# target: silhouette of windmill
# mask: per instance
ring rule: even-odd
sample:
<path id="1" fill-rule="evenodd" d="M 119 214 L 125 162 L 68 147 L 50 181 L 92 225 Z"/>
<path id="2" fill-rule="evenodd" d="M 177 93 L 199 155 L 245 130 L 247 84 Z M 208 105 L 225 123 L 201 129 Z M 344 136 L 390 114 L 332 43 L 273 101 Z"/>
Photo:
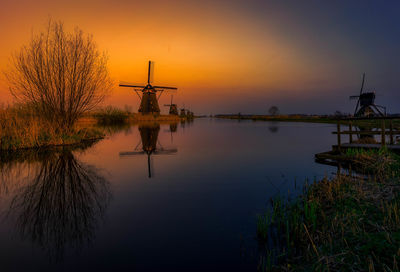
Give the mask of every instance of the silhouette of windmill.
<path id="1" fill-rule="evenodd" d="M 139 85 L 125 84 L 119 84 L 120 87 L 129 87 L 134 88 L 134 90 L 139 97 L 141 102 L 138 112 L 145 114 L 153 113 L 160 114 L 160 108 L 158 102 L 161 95 L 164 90 L 177 90 L 177 87 L 154 86 L 151 85 L 152 71 L 151 73 L 152 67 L 152 63 L 153 62 L 149 61 L 148 68 L 148 78 L 147 85 L 143 86 Z M 141 97 L 139 94 L 140 90 L 142 93 Z M 157 92 L 160 94 L 157 96 Z M 139 90 L 135 88 L 140 88 Z"/>
<path id="2" fill-rule="evenodd" d="M 170 155 L 178 153 L 176 148 L 164 149 L 158 140 L 158 136 L 160 129 L 160 125 L 158 124 L 149 125 L 148 123 L 144 125 L 139 125 L 138 129 L 140 133 L 141 139 L 133 151 L 123 152 L 118 153 L 122 156 L 147 155 L 148 173 L 148 177 L 151 178 L 152 176 L 152 155 Z M 141 151 L 139 147 L 141 143 L 142 144 Z"/>
<path id="3" fill-rule="evenodd" d="M 357 99 L 357 102 L 354 114 L 355 117 L 369 117 L 382 116 L 386 116 L 386 108 L 375 104 L 375 99 L 376 97 L 375 92 L 363 92 L 364 85 L 365 81 L 365 72 L 363 75 L 361 87 L 359 95 L 351 96 L 350 95 L 350 100 L 355 99 Z"/>
<path id="4" fill-rule="evenodd" d="M 177 104 L 174 104 L 173 101 L 173 95 L 171 95 L 171 100 L 170 104 L 166 104 L 163 106 L 167 106 L 171 107 L 169 109 L 169 114 L 172 115 L 178 115 L 178 111 Z"/>

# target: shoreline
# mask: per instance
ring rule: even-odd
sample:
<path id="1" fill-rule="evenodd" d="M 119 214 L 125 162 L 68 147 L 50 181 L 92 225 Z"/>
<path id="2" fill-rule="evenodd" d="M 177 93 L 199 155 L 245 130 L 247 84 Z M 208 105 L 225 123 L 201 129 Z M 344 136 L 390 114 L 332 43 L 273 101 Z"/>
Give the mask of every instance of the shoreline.
<path id="1" fill-rule="evenodd" d="M 222 114 L 218 115 L 214 115 L 213 118 L 222 119 L 228 119 L 241 121 L 242 120 L 259 121 L 282 122 L 292 122 L 315 123 L 321 123 L 336 124 L 339 122 L 342 124 L 348 124 L 351 122 L 355 125 L 377 126 L 381 122 L 379 119 L 375 119 L 367 120 L 369 119 L 351 120 L 346 120 L 347 117 L 343 117 L 343 119 L 339 119 L 338 117 L 320 116 L 287 115 L 269 116 L 271 115 L 237 115 Z M 400 126 L 400 117 L 396 117 L 391 119 L 393 120 L 393 125 Z M 389 123 L 389 121 L 387 120 L 384 122 Z"/>
<path id="2" fill-rule="evenodd" d="M 119 122 L 101 125 L 96 117 L 91 115 L 82 117 L 76 121 L 77 130 L 70 135 L 52 135 L 53 138 L 44 140 L 39 137 L 34 139 L 28 139 L 30 140 L 23 139 L 23 134 L 18 135 L 19 138 L 15 138 L 9 143 L 0 143 L 0 152 L 11 152 L 21 150 L 35 150 L 48 149 L 62 147 L 78 146 L 87 143 L 99 141 L 107 137 L 107 133 L 104 129 L 104 127 L 110 127 L 124 125 L 150 124 L 155 123 L 166 124 L 182 122 L 189 120 L 185 117 L 165 115 L 154 116 L 153 115 L 144 115 L 134 114 L 126 118 Z M 2 140 L 7 142 L 7 137 Z M 89 137 L 85 135 L 89 133 Z"/>
<path id="3" fill-rule="evenodd" d="M 331 178 L 324 178 L 304 187 L 302 194 L 292 201 L 281 198 L 271 199 L 272 207 L 257 217 L 257 236 L 259 241 L 264 249 L 259 264 L 263 271 L 346 271 L 354 269 L 358 271 L 368 271 L 368 267 L 375 269 L 369 271 L 381 271 L 385 268 L 394 269 L 389 271 L 396 271 L 397 264 L 400 260 L 400 218 L 398 214 L 398 208 L 400 201 L 400 156 L 386 150 L 374 151 L 352 150 L 343 155 L 350 168 L 347 174 L 338 172 L 336 176 Z M 352 174 L 351 168 L 358 173 Z"/>

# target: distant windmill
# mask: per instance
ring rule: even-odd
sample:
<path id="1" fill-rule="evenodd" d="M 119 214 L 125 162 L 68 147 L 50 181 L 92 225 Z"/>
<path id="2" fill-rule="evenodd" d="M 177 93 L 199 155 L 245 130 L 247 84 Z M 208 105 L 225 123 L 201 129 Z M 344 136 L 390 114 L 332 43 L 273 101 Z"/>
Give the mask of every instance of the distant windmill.
<path id="1" fill-rule="evenodd" d="M 375 96 L 376 98 L 375 92 L 363 92 L 364 85 L 365 81 L 365 72 L 363 75 L 361 87 L 359 95 L 351 96 L 350 97 L 351 101 L 353 99 L 357 99 L 357 102 L 354 114 L 355 117 L 367 117 L 382 116 L 386 116 L 386 108 L 375 104 Z"/>
<path id="2" fill-rule="evenodd" d="M 160 124 L 155 124 L 153 125 L 139 125 L 138 129 L 140 133 L 141 139 L 133 151 L 129 152 L 120 152 L 119 155 L 123 157 L 124 156 L 143 155 L 147 155 L 148 171 L 148 177 L 151 178 L 152 176 L 152 164 L 151 155 L 168 155 L 177 153 L 177 148 L 169 149 L 164 149 L 158 141 L 158 136 L 160 129 Z M 142 144 L 141 151 L 139 147 L 141 143 Z"/>
<path id="3" fill-rule="evenodd" d="M 182 108 L 180 111 L 180 117 L 185 117 L 186 116 L 186 112 L 185 108 Z"/>
<path id="4" fill-rule="evenodd" d="M 149 61 L 148 68 L 148 78 L 147 85 L 144 86 L 127 84 L 119 84 L 120 87 L 129 87 L 134 88 L 134 90 L 140 98 L 141 103 L 138 111 L 143 114 L 156 113 L 160 113 L 160 109 L 158 103 L 158 101 L 163 91 L 167 89 L 170 90 L 177 90 L 177 88 L 175 87 L 156 86 L 152 86 L 151 83 L 152 74 L 151 73 L 152 63 L 153 62 Z M 140 96 L 138 92 L 140 92 L 135 88 L 141 88 L 142 96 Z M 157 96 L 157 92 L 161 93 Z"/>
<path id="5" fill-rule="evenodd" d="M 182 117 L 186 117 L 187 113 L 187 109 L 185 108 L 185 104 L 183 104 L 183 108 L 180 109 L 180 112 L 179 116 Z"/>
<path id="6" fill-rule="evenodd" d="M 178 115 L 178 111 L 177 104 L 174 104 L 173 101 L 173 95 L 171 95 L 171 100 L 170 104 L 166 104 L 163 106 L 167 106 L 171 107 L 169 109 L 169 114 L 172 115 Z"/>

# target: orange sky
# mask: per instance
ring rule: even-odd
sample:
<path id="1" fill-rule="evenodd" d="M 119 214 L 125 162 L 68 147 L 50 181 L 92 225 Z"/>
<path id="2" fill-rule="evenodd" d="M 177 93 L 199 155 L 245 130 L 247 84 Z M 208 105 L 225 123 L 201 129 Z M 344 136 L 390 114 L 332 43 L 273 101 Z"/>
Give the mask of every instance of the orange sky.
<path id="1" fill-rule="evenodd" d="M 48 17 L 63 21 L 68 29 L 77 26 L 87 33 L 92 33 L 100 49 L 108 51 L 110 73 L 116 82 L 127 81 L 140 84 L 146 81 L 148 60 L 155 60 L 154 83 L 158 85 L 170 85 L 180 87 L 174 96 L 179 104 L 183 103 L 200 113 L 217 113 L 219 108 L 223 111 L 238 111 L 248 109 L 243 105 L 262 99 L 277 100 L 304 94 L 317 95 L 320 89 L 325 88 L 329 92 L 339 86 L 357 86 L 359 79 L 359 72 L 349 60 L 343 59 L 335 61 L 337 51 L 327 52 L 307 47 L 307 37 L 298 39 L 289 35 L 285 15 L 275 12 L 274 17 L 269 19 L 250 10 L 245 6 L 225 1 L 205 1 L 201 4 L 197 1 L 61 1 L 51 1 L 3 0 L 0 4 L 0 34 L 3 38 L 0 47 L 0 69 L 5 70 L 9 56 L 29 40 L 31 33 L 42 30 Z M 119 106 L 127 104 L 137 107 L 138 99 L 129 89 L 116 87 L 107 102 Z M 4 79 L 0 81 L 0 99 L 8 101 L 8 92 Z M 362 54 L 355 50 L 349 53 L 356 59 L 362 59 Z M 338 75 L 344 66 L 351 70 L 351 74 Z M 339 35 L 334 39 L 340 43 L 344 38 Z M 347 50 L 351 50 L 352 44 L 346 43 Z M 170 99 L 166 95 L 161 103 Z M 246 96 L 247 103 L 240 102 Z"/>

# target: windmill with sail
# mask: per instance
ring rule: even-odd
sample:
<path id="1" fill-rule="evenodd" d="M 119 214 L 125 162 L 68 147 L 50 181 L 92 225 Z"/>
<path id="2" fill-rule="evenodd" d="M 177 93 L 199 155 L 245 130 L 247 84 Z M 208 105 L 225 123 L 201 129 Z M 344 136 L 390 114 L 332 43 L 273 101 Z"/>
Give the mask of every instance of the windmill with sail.
<path id="1" fill-rule="evenodd" d="M 169 106 L 169 114 L 172 115 L 178 115 L 178 109 L 177 104 L 174 104 L 173 101 L 173 95 L 171 95 L 171 100 L 170 104 L 166 104 L 163 106 Z"/>
<path id="2" fill-rule="evenodd" d="M 153 75 L 152 70 L 154 66 L 150 60 L 148 66 L 148 79 L 146 85 L 139 85 L 124 83 L 119 84 L 120 87 L 126 87 L 133 88 L 140 100 L 140 106 L 138 112 L 145 114 L 160 114 L 160 109 L 158 101 L 162 94 L 166 90 L 177 90 L 177 87 L 157 86 L 152 86 L 152 77 Z M 140 96 L 140 92 L 142 93 Z"/>
<path id="3" fill-rule="evenodd" d="M 382 117 L 386 116 L 386 108 L 375 104 L 375 100 L 376 96 L 375 92 L 363 92 L 365 80 L 365 73 L 364 73 L 362 78 L 362 82 L 360 91 L 359 95 L 350 96 L 350 100 L 355 99 L 357 99 L 357 102 L 354 114 L 355 117 L 375 117 L 379 116 Z"/>

